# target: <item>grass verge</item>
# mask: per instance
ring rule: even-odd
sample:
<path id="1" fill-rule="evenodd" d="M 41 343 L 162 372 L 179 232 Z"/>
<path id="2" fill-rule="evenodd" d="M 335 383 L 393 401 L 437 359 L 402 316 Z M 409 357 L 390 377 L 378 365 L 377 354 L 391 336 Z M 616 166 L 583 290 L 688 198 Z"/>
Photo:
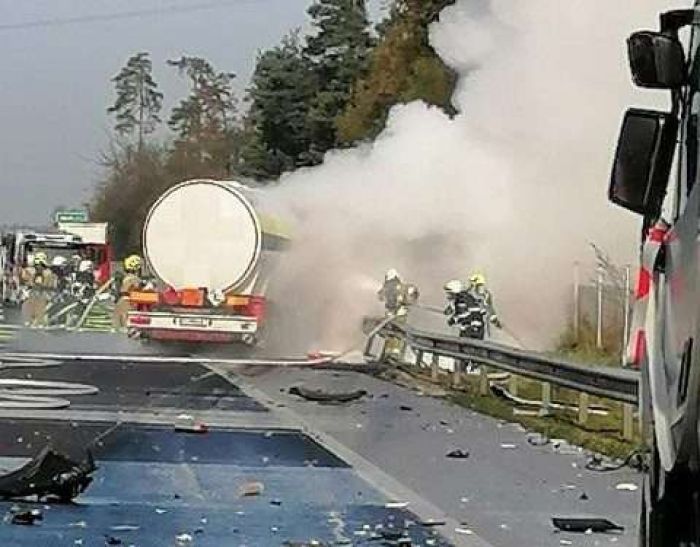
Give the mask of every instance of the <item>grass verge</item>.
<path id="1" fill-rule="evenodd" d="M 401 371 L 412 378 L 414 383 L 413 387 L 421 389 L 421 384 L 437 385 L 444 391 L 447 400 L 456 405 L 487 415 L 510 422 L 519 423 L 530 431 L 542 433 L 550 438 L 560 438 L 589 450 L 613 457 L 622 458 L 641 446 L 639 437 L 629 442 L 622 437 L 622 407 L 618 403 L 594 397 L 590 397 L 590 405 L 598 405 L 607 409 L 607 415 L 589 415 L 586 425 L 578 424 L 576 410 L 555 409 L 551 415 L 544 417 L 515 414 L 514 409 L 518 407 L 512 403 L 490 394 L 485 396 L 479 395 L 479 380 L 477 376 L 467 376 L 459 389 L 452 388 L 450 375 L 442 374 L 437 382 L 432 381 L 429 373 L 421 371 L 417 372 L 414 367 L 401 367 Z M 518 385 L 518 396 L 527 399 L 540 400 L 541 383 L 525 379 L 519 378 Z M 553 400 L 559 402 L 577 404 L 577 393 L 570 390 L 553 388 Z M 381 374 L 385 379 L 397 381 L 397 373 L 395 369 L 388 368 Z"/>

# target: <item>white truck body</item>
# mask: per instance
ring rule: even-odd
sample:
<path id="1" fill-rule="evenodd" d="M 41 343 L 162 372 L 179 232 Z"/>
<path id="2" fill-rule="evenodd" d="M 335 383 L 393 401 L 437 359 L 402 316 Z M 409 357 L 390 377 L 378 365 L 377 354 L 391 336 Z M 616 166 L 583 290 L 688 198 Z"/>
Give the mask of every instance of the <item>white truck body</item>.
<path id="1" fill-rule="evenodd" d="M 155 202 L 148 214 L 143 229 L 143 252 L 149 270 L 158 279 L 162 292 L 158 305 L 138 306 L 129 313 L 129 327 L 137 330 L 147 337 L 158 339 L 192 341 L 255 341 L 263 319 L 265 302 L 264 298 L 273 256 L 282 248 L 288 239 L 277 220 L 262 212 L 261 193 L 233 181 L 191 180 L 172 187 Z M 182 304 L 182 293 L 199 291 L 206 296 L 202 305 Z M 168 302 L 167 292 L 176 302 Z"/>

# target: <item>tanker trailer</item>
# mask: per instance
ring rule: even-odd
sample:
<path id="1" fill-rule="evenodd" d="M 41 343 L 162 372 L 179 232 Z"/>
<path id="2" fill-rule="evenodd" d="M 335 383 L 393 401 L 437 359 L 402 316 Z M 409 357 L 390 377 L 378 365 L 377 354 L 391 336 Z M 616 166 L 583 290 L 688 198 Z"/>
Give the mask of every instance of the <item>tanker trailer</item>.
<path id="1" fill-rule="evenodd" d="M 199 342 L 241 342 L 252 344 L 258 340 L 268 304 L 265 295 L 273 265 L 290 240 L 280 220 L 265 209 L 263 192 L 234 181 L 190 180 L 170 188 L 153 204 L 144 223 L 142 241 L 146 267 L 156 279 L 156 290 L 139 290 L 129 294 L 132 308 L 128 315 L 128 328 L 147 339 Z"/>

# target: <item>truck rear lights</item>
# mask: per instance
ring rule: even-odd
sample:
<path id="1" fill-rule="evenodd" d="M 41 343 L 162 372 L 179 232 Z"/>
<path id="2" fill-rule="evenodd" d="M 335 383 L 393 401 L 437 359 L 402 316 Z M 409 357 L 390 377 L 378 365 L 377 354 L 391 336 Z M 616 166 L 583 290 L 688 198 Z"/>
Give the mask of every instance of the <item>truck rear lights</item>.
<path id="1" fill-rule="evenodd" d="M 161 296 L 164 303 L 169 306 L 177 306 L 180 302 L 180 293 L 173 288 L 169 286 L 162 294 Z"/>
<path id="2" fill-rule="evenodd" d="M 228 295 L 226 298 L 226 305 L 232 307 L 244 307 L 248 305 L 251 297 L 239 295 Z"/>
<path id="3" fill-rule="evenodd" d="M 206 295 L 206 291 L 202 289 L 193 289 L 188 288 L 180 290 L 180 305 L 184 306 L 193 307 L 202 307 L 204 304 Z"/>
<path id="4" fill-rule="evenodd" d="M 263 320 L 265 316 L 266 306 L 266 301 L 264 297 L 260 296 L 251 296 L 247 305 L 244 310 L 244 315 L 248 316 L 253 317 L 259 322 Z"/>
<path id="5" fill-rule="evenodd" d="M 129 293 L 129 300 L 132 304 L 141 305 L 147 304 L 148 305 L 154 305 L 159 303 L 159 295 L 157 292 L 149 291 L 136 291 Z"/>

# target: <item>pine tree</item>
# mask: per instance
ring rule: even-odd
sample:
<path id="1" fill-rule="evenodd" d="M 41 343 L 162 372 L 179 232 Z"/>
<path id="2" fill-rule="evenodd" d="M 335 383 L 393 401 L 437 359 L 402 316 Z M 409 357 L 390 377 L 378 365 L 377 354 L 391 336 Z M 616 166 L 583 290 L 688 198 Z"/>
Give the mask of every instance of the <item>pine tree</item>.
<path id="1" fill-rule="evenodd" d="M 365 0 L 315 0 L 308 10 L 315 33 L 307 38 L 303 54 L 309 58 L 315 73 L 318 88 L 312 100 L 308 119 L 309 131 L 312 145 L 308 154 L 311 162 L 316 163 L 320 161 L 323 153 L 337 145 L 336 130 L 336 118 L 345 109 L 351 94 L 353 83 L 359 78 L 364 77 L 368 64 L 368 58 L 372 45 L 369 22 Z"/>
<path id="2" fill-rule="evenodd" d="M 126 64 L 113 79 L 117 96 L 114 104 L 107 109 L 108 113 L 116 115 L 115 131 L 122 136 L 137 134 L 138 150 L 142 149 L 145 135 L 152 133 L 160 121 L 159 113 L 162 107 L 163 94 L 158 91 L 158 87 L 152 76 L 152 63 L 147 52 L 140 52 L 129 58 Z"/>
<path id="3" fill-rule="evenodd" d="M 380 40 L 371 53 L 370 66 L 366 76 L 355 83 L 352 97 L 343 113 L 337 118 L 338 138 L 341 143 L 351 143 L 376 136 L 384 126 L 389 109 L 395 104 L 419 100 L 441 107 L 449 114 L 455 113 L 451 98 L 457 76 L 437 55 L 429 43 L 428 26 L 438 18 L 441 10 L 455 0 L 394 0 L 389 17 L 379 26 Z"/>
<path id="4" fill-rule="evenodd" d="M 307 122 L 310 102 L 317 88 L 314 76 L 307 59 L 303 55 L 298 34 L 292 33 L 283 39 L 282 44 L 259 55 L 248 93 L 250 108 L 247 123 L 248 141 L 242 152 L 242 169 L 244 174 L 261 178 L 275 178 L 285 171 L 310 162 L 307 155 L 311 145 L 308 133 Z"/>
<path id="5" fill-rule="evenodd" d="M 227 72 L 217 72 L 211 64 L 203 58 L 183 56 L 179 59 L 167 61 L 190 81 L 190 94 L 173 108 L 168 123 L 178 136 L 175 147 L 175 154 L 201 163 L 208 174 L 231 175 L 237 154 L 235 147 L 237 131 L 236 122 L 236 100 L 232 87 L 235 74 Z"/>

